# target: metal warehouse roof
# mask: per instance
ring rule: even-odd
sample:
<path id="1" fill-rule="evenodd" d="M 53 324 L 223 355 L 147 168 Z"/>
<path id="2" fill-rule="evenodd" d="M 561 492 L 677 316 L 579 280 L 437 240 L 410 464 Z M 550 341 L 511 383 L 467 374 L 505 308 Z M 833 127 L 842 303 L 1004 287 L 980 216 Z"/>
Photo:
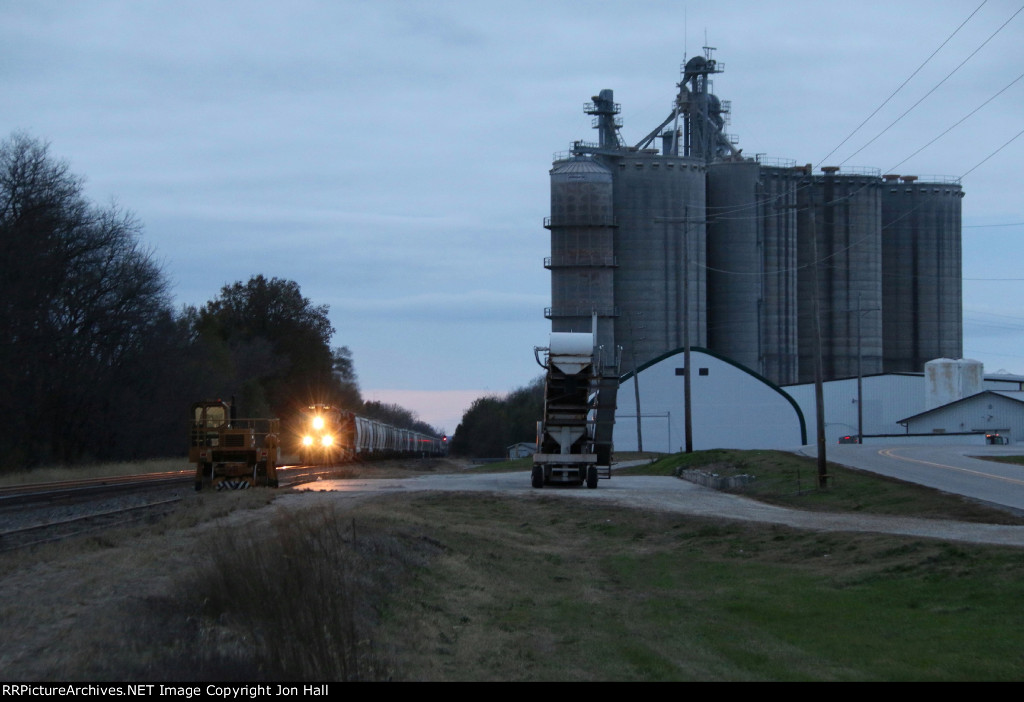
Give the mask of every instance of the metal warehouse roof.
<path id="1" fill-rule="evenodd" d="M 964 404 L 974 400 L 984 395 L 998 395 L 1022 404 L 1024 404 L 1024 391 L 1006 391 L 986 390 L 979 393 L 963 398 L 954 401 L 899 420 L 897 423 L 901 424 L 913 420 L 935 413 L 960 404 Z"/>

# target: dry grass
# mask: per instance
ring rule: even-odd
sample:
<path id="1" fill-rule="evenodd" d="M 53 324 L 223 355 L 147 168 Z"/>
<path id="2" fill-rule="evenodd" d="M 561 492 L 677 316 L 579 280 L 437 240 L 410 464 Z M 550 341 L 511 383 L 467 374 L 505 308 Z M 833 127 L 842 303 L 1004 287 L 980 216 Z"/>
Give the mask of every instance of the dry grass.
<path id="1" fill-rule="evenodd" d="M 336 493 L 302 494 L 303 507 L 281 510 L 275 500 L 289 491 L 252 490 L 225 494 L 189 493 L 179 510 L 157 523 L 0 559 L 5 578 L 0 585 L 0 667 L 10 679 L 29 680 L 567 680 L 1015 680 L 1024 675 L 1024 617 L 1008 605 L 1024 597 L 1024 566 L 1019 549 L 973 546 L 874 534 L 824 533 L 664 514 L 531 493 L 521 497 L 459 494 L 404 494 L 345 502 Z"/>
<path id="2" fill-rule="evenodd" d="M 286 491 L 250 490 L 231 493 L 187 494 L 180 508 L 157 523 L 116 530 L 0 557 L 3 573 L 0 613 L 0 668 L 10 680 L 222 681 L 377 680 L 393 678 L 392 660 L 373 640 L 381 604 L 411 569 L 424 565 L 437 548 L 409 530 L 381 530 L 370 521 L 344 514 L 329 506 L 283 511 L 268 503 Z"/>
<path id="3" fill-rule="evenodd" d="M 88 464 L 69 466 L 50 466 L 0 473 L 0 486 L 8 486 L 28 484 L 56 482 L 89 478 L 116 477 L 141 474 L 188 470 L 194 470 L 194 466 L 189 463 L 186 457 L 174 458 L 154 459 L 142 461 Z"/>
<path id="4" fill-rule="evenodd" d="M 362 529 L 355 519 L 327 509 L 278 514 L 263 534 L 226 530 L 205 543 L 206 550 L 187 589 L 189 598 L 201 615 L 198 622 L 200 638 L 212 642 L 206 653 L 227 664 L 227 673 L 243 662 L 255 667 L 262 679 L 318 681 L 382 680 L 391 677 L 391 667 L 374 645 L 375 606 L 409 555 L 399 540 L 370 528 Z"/>

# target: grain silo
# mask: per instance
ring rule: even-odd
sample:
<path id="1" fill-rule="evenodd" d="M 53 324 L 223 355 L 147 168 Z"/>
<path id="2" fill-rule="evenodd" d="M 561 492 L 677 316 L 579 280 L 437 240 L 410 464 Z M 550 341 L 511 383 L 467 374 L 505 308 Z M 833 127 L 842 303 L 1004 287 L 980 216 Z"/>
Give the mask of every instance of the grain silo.
<path id="1" fill-rule="evenodd" d="M 798 382 L 798 308 L 797 301 L 798 279 L 798 239 L 797 212 L 798 190 L 803 174 L 795 171 L 792 163 L 773 162 L 761 157 L 760 178 L 756 202 L 761 245 L 763 252 L 761 320 L 761 374 L 779 385 Z"/>
<path id="2" fill-rule="evenodd" d="M 610 90 L 602 90 L 585 108 L 599 134 L 598 143 L 574 142 L 569 154 L 557 158 L 551 171 L 551 256 L 544 261 L 552 275 L 552 307 L 547 310 L 554 331 L 587 331 L 596 315 L 600 345 L 622 348 L 625 367 L 644 364 L 688 344 L 705 347 L 781 385 L 813 381 L 819 334 L 824 380 L 897 371 L 920 371 L 927 359 L 962 356 L 962 328 L 959 183 L 880 176 L 879 172 L 825 167 L 817 176 L 788 162 L 746 159 L 724 130 L 732 106 L 714 96 L 710 79 L 723 69 L 706 47 L 705 55 L 687 60 L 669 116 L 632 147 L 620 135 L 619 107 Z"/>
<path id="3" fill-rule="evenodd" d="M 840 378 L 881 372 L 882 343 L 881 298 L 881 223 L 880 178 L 876 172 L 849 172 L 840 174 L 836 167 L 823 167 L 821 176 L 813 176 L 801 190 L 798 223 L 798 322 L 800 383 L 814 380 L 815 326 L 813 322 L 813 294 L 817 294 L 823 374 L 825 378 Z"/>
<path id="4" fill-rule="evenodd" d="M 961 213 L 962 189 L 957 179 L 941 178 L 919 179 L 915 176 L 886 175 L 882 190 L 883 368 L 886 372 L 919 371 L 930 360 L 940 358 L 960 358 L 962 354 Z"/>
<path id="5" fill-rule="evenodd" d="M 766 159 L 751 160 L 734 158 L 714 162 L 708 166 L 708 241 L 708 348 L 737 362 L 779 384 L 797 382 L 797 190 L 803 175 L 789 166 L 765 164 Z"/>
<path id="6" fill-rule="evenodd" d="M 615 279 L 615 298 L 617 309 L 616 342 L 623 347 L 623 362 L 642 364 L 688 343 L 702 346 L 706 344 L 705 167 L 703 160 L 660 154 L 654 149 L 625 152 L 614 159 L 614 200 L 615 204 L 617 273 Z"/>
<path id="7" fill-rule="evenodd" d="M 760 167 L 756 161 L 743 159 L 714 162 L 708 166 L 707 189 L 707 264 L 708 316 L 711 321 L 708 327 L 708 348 L 758 372 L 762 369 L 761 311 L 763 302 L 764 252 L 759 224 L 758 199 Z"/>
<path id="8" fill-rule="evenodd" d="M 613 232 L 612 172 L 596 159 L 585 156 L 569 156 L 555 162 L 550 172 L 551 188 L 551 217 L 544 223 L 551 231 L 551 256 L 545 259 L 545 267 L 551 270 L 551 306 L 547 311 L 554 332 L 582 332 L 591 330 L 593 315 L 598 316 L 597 344 L 614 348 L 613 327 L 614 310 L 613 279 L 615 263 Z"/>

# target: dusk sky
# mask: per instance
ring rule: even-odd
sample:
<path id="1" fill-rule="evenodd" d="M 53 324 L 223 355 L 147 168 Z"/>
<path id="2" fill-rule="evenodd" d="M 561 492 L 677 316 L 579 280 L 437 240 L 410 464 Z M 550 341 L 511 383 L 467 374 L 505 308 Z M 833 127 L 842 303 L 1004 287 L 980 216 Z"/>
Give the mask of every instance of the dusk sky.
<path id="1" fill-rule="evenodd" d="M 627 143 L 635 144 L 669 114 L 682 63 L 709 43 L 726 71 L 714 78 L 714 93 L 733 104 L 730 127 L 745 155 L 926 176 L 963 177 L 964 353 L 992 371 L 1024 372 L 1024 216 L 1021 169 L 1024 158 L 1024 15 L 1019 1 L 753 2 L 366 1 L 0 0 L 0 139 L 19 130 L 50 144 L 51 153 L 87 179 L 86 194 L 101 206 L 113 201 L 136 215 L 171 284 L 176 305 L 204 304 L 226 285 L 258 274 L 295 280 L 315 304 L 329 304 L 336 345 L 351 348 L 364 398 L 402 404 L 451 434 L 474 397 L 516 389 L 541 374 L 531 348 L 547 344 L 550 278 L 542 263 L 550 248 L 543 220 L 549 213 L 548 173 L 553 155 L 578 139 L 597 140 L 582 106 L 605 87 L 615 90 Z M 852 132 L 925 64 L 858 132 Z"/>

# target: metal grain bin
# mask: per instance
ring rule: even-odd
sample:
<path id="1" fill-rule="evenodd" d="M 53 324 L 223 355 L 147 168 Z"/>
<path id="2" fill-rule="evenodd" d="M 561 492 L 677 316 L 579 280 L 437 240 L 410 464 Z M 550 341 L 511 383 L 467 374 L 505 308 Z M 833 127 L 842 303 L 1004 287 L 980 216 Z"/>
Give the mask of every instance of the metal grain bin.
<path id="1" fill-rule="evenodd" d="M 912 176 L 886 175 L 882 190 L 883 341 L 884 348 L 883 369 L 887 372 L 919 372 L 925 363 L 935 358 L 960 358 L 962 354 L 962 295 L 961 218 L 962 188 L 956 179 L 934 178 L 920 180 Z"/>

